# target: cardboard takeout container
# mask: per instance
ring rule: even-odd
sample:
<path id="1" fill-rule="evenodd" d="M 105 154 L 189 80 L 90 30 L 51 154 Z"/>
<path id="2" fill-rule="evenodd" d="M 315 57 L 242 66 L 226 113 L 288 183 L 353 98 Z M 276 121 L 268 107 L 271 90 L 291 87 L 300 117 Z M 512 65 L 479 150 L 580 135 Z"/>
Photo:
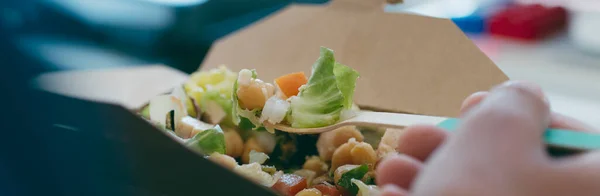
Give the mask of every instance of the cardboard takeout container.
<path id="1" fill-rule="evenodd" d="M 319 47 L 323 46 L 334 49 L 336 60 L 355 69 L 360 73 L 355 94 L 355 102 L 363 108 L 374 110 L 453 117 L 457 116 L 462 100 L 474 92 L 483 91 L 508 79 L 506 75 L 465 36 L 450 20 L 406 14 L 383 13 L 383 1 L 347 0 L 334 0 L 326 6 L 292 5 L 253 25 L 215 42 L 199 70 L 207 70 L 223 64 L 234 71 L 244 68 L 255 68 L 262 80 L 271 81 L 279 75 L 299 71 L 309 74 L 311 66 L 319 56 Z M 44 75 L 35 80 L 45 90 L 99 104 L 110 105 L 117 104 L 131 110 L 141 107 L 154 96 L 166 92 L 187 79 L 188 75 L 164 66 L 152 66 L 94 71 L 59 72 Z M 204 169 L 226 174 L 227 179 L 209 176 L 196 186 L 206 190 L 220 191 L 215 186 L 221 183 L 231 184 L 232 173 L 193 153 L 181 145 L 178 151 L 185 151 L 190 153 L 177 153 L 184 160 L 195 159 Z M 149 126 L 144 120 L 132 118 L 130 127 L 142 127 L 155 136 L 146 141 L 140 141 L 134 145 L 148 145 L 150 149 L 158 149 L 156 145 L 168 143 L 171 139 L 166 136 L 158 137 L 156 133 L 163 133 Z M 252 195 L 272 194 L 264 189 L 252 189 Z M 177 194 L 196 187 L 180 187 L 180 189 L 167 189 Z M 235 183 L 253 184 L 240 178 Z M 222 190 L 231 194 L 242 189 Z M 166 166 L 161 169 L 160 175 L 170 169 Z M 137 158 L 152 160 L 160 157 L 141 157 Z M 203 173 L 203 169 L 188 172 Z M 162 178 L 149 174 L 149 178 Z M 122 129 L 126 134 L 132 130 Z"/>

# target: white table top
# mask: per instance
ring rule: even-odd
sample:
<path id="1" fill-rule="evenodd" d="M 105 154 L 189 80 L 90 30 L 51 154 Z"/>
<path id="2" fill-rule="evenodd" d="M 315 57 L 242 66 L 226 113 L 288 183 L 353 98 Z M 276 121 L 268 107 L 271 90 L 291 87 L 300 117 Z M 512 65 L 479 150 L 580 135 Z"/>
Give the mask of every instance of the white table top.
<path id="1" fill-rule="evenodd" d="M 574 117 L 594 126 L 600 127 L 600 82 L 600 55 L 587 54 L 573 46 L 567 36 L 562 34 L 540 42 L 529 43 L 486 36 L 469 36 L 511 79 L 531 81 L 540 84 L 547 94 L 554 110 L 563 114 Z"/>

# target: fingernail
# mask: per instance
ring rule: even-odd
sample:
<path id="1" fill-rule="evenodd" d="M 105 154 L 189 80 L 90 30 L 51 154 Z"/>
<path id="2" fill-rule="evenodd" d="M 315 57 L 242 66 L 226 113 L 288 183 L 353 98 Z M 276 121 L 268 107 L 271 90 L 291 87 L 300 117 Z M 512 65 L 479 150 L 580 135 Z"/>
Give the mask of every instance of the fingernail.
<path id="1" fill-rule="evenodd" d="M 512 88 L 522 90 L 531 93 L 536 96 L 537 96 L 542 99 L 545 100 L 546 98 L 540 86 L 530 82 L 522 81 L 508 81 L 499 86 L 498 88 Z"/>
<path id="2" fill-rule="evenodd" d="M 489 93 L 487 92 L 481 91 L 472 94 L 465 99 L 462 104 L 460 110 L 461 114 L 463 114 L 465 113 L 474 106 L 481 102 L 486 96 Z"/>
<path id="3" fill-rule="evenodd" d="M 391 152 L 382 159 L 385 160 L 386 160 L 394 158 L 400 158 L 402 153 L 401 153 L 397 151 L 395 152 Z"/>

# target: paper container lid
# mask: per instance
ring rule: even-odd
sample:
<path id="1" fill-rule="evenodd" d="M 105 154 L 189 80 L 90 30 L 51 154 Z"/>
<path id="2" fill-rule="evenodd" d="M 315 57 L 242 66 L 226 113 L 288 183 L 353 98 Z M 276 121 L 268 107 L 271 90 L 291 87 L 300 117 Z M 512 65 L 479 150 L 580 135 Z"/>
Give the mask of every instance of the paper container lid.
<path id="1" fill-rule="evenodd" d="M 384 13 L 381 4 L 375 1 L 336 0 L 327 6 L 293 5 L 251 26 L 224 38 L 213 45 L 201 67 L 201 70 L 211 69 L 223 64 L 235 71 L 245 68 L 257 69 L 259 78 L 270 82 L 278 76 L 295 71 L 310 73 L 311 66 L 318 58 L 320 45 L 334 50 L 336 60 L 355 69 L 360 73 L 355 94 L 355 102 L 365 108 L 390 111 L 453 117 L 457 116 L 463 99 L 472 93 L 485 90 L 508 79 L 506 75 L 449 20 L 408 14 Z"/>

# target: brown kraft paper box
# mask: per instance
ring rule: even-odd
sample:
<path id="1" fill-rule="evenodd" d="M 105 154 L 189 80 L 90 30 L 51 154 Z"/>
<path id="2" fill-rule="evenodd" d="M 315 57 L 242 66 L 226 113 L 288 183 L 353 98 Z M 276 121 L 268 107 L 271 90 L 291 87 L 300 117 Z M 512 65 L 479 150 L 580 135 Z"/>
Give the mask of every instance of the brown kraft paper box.
<path id="1" fill-rule="evenodd" d="M 383 12 L 383 1 L 335 0 L 326 6 L 310 5 L 292 5 L 250 26 L 221 39 L 214 44 L 199 70 L 207 70 L 223 65 L 236 72 L 243 68 L 256 69 L 261 79 L 272 82 L 275 77 L 288 73 L 300 71 L 310 74 L 310 68 L 319 55 L 319 47 L 324 46 L 334 50 L 336 60 L 360 72 L 355 93 L 355 101 L 362 109 L 438 116 L 457 117 L 462 100 L 474 92 L 482 91 L 509 79 L 506 75 L 487 57 L 449 20 L 415 15 Z M 136 111 L 155 95 L 167 92 L 174 86 L 182 83 L 189 77 L 185 73 L 160 65 L 102 70 L 61 72 L 42 75 L 35 80 L 44 90 L 80 99 L 112 105 L 117 104 L 131 111 Z M 205 169 L 231 173 L 181 146 L 180 151 L 189 151 L 184 159 L 196 159 Z M 165 135 L 137 144 L 152 146 L 161 143 L 170 142 L 170 138 Z M 220 183 L 232 183 L 212 177 L 199 187 L 209 188 Z M 168 188 L 175 195 L 186 193 L 194 187 Z M 273 194 L 265 189 L 256 189 L 254 195 Z M 145 126 L 149 132 L 162 132 L 149 126 Z M 235 183 L 252 183 L 240 177 Z M 142 118 L 131 124 L 147 124 Z M 151 161 L 158 157 L 139 157 Z M 150 177 L 160 179 L 161 175 Z"/>

